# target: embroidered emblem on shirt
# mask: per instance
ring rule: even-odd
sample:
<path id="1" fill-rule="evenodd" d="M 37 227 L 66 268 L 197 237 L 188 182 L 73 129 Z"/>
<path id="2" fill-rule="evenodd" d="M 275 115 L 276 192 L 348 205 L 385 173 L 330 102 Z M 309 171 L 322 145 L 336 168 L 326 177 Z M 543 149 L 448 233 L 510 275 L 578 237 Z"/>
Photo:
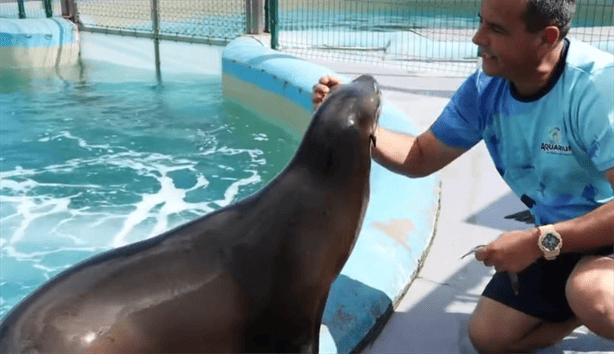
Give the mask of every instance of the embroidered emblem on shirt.
<path id="1" fill-rule="evenodd" d="M 549 143 L 542 142 L 541 146 L 541 150 L 547 153 L 562 154 L 569 155 L 572 151 L 571 146 L 567 145 L 561 145 L 562 137 L 562 133 L 560 127 L 553 127 L 549 132 Z"/>

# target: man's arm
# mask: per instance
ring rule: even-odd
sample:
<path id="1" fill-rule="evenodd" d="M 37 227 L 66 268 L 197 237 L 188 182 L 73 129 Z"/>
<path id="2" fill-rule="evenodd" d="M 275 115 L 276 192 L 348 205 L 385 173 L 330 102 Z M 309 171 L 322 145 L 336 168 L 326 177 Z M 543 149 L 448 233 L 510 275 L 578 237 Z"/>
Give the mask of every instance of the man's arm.
<path id="1" fill-rule="evenodd" d="M 377 143 L 373 153 L 374 160 L 391 171 L 410 177 L 423 177 L 439 170 L 464 153 L 469 149 L 456 148 L 449 146 L 442 142 L 429 130 L 416 137 L 394 132 L 378 127 L 376 134 Z M 342 83 L 338 78 L 331 76 L 324 76 L 313 86 L 311 99 L 314 105 L 314 110 L 318 108 L 330 92 L 331 88 Z"/>
<path id="2" fill-rule="evenodd" d="M 577 218 L 555 224 L 554 227 L 561 236 L 563 242 L 561 252 L 584 252 L 605 246 L 614 245 L 614 201 L 611 201 L 590 212 Z M 614 190 L 614 168 L 605 171 L 605 175 Z"/>
<path id="3" fill-rule="evenodd" d="M 554 224 L 555 229 L 562 237 L 562 247 L 561 252 L 566 253 L 572 252 L 587 253 L 603 247 L 614 246 L 614 201 L 611 201 L 586 214 L 576 218 Z M 537 245 L 539 234 L 539 230 L 535 228 L 530 230 L 514 231 L 505 233 L 475 254 L 477 260 L 482 261 L 488 266 L 494 266 L 497 271 L 503 271 L 520 272 L 544 255 Z M 614 168 L 605 171 L 605 175 L 614 190 Z"/>
<path id="4" fill-rule="evenodd" d="M 410 177 L 423 177 L 439 170 L 464 153 L 467 149 L 454 148 L 447 145 L 436 138 L 433 133 L 429 130 L 416 137 L 413 137 L 402 133 L 392 132 L 378 126 L 376 133 L 377 144 L 373 154 L 374 160 L 386 168 L 394 172 Z"/>

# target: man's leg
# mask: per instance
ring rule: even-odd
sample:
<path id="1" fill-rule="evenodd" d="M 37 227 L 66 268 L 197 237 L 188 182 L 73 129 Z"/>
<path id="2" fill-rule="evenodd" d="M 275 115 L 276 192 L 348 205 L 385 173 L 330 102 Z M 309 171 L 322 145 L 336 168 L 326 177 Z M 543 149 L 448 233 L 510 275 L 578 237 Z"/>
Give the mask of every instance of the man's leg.
<path id="1" fill-rule="evenodd" d="M 469 326 L 469 336 L 475 348 L 482 353 L 509 353 L 532 352 L 538 349 L 556 344 L 581 324 L 579 320 L 575 317 L 563 322 L 551 322 L 535 317 L 526 314 L 489 298 L 482 296 L 479 301 L 475 310 L 472 315 Z"/>
<path id="2" fill-rule="evenodd" d="M 585 325 L 593 332 L 603 337 L 610 339 L 614 339 L 614 259 L 603 256 L 586 256 L 575 267 L 568 280 L 566 286 L 566 295 L 570 306 L 572 310 L 581 321 Z"/>

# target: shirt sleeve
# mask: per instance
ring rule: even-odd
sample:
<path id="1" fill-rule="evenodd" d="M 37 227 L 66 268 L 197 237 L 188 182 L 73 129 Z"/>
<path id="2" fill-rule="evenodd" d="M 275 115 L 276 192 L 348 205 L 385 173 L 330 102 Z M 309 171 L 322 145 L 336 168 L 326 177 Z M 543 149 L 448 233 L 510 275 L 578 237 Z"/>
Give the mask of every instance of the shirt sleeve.
<path id="1" fill-rule="evenodd" d="M 578 112 L 579 129 L 589 157 L 599 171 L 604 171 L 614 167 L 614 85 L 613 81 L 614 75 L 614 65 L 609 65 L 595 74 L 578 102 Z"/>
<path id="2" fill-rule="evenodd" d="M 438 119 L 434 122 L 430 129 L 436 137 L 447 145 L 454 147 L 468 149 L 478 143 L 482 138 L 482 130 L 480 122 L 479 99 L 478 80 L 481 73 L 475 73 L 466 80 L 453 96 Z"/>

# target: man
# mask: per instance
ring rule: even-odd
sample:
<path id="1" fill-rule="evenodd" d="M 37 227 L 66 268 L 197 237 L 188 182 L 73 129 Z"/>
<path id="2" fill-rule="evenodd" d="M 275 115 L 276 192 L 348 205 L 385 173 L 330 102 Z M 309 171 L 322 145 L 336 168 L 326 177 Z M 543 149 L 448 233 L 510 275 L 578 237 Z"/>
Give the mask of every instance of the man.
<path id="1" fill-rule="evenodd" d="M 565 37 L 575 10 L 575 0 L 482 0 L 479 28 L 473 39 L 483 58 L 482 68 L 464 83 L 430 129 L 416 138 L 378 128 L 374 160 L 391 170 L 411 177 L 425 176 L 441 169 L 483 139 L 498 170 L 510 187 L 530 209 L 538 229 L 508 232 L 478 251 L 475 256 L 487 266 L 494 266 L 497 272 L 482 294 L 469 324 L 469 337 L 480 352 L 528 352 L 557 343 L 577 327 L 583 324 L 600 336 L 614 340 L 614 197 L 614 61 L 612 55 Z M 339 81 L 333 77 L 324 77 L 314 87 L 312 99 L 316 108 Z M 515 294 L 507 272 L 518 273 L 519 293 Z"/>

